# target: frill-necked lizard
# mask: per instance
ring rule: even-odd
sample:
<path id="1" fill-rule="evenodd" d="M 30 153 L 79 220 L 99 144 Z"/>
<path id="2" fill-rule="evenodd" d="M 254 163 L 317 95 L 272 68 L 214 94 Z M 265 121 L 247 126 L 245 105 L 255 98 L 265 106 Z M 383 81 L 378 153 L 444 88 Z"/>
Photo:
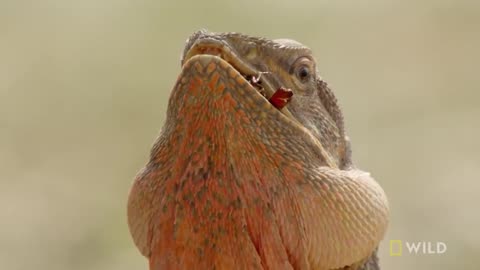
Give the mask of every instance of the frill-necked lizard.
<path id="1" fill-rule="evenodd" d="M 188 39 L 181 61 L 182 69 L 169 100 L 166 121 L 158 138 L 152 148 L 149 162 L 138 174 L 131 190 L 128 203 L 128 223 L 135 243 L 143 255 L 149 258 L 150 269 L 319 269 L 378 269 L 376 249 L 387 228 L 389 211 L 386 196 L 381 188 L 368 173 L 358 170 L 352 163 L 349 142 L 345 134 L 343 117 L 333 93 L 319 75 L 310 49 L 293 40 L 271 40 L 234 33 L 211 33 L 203 30 L 195 33 Z"/>

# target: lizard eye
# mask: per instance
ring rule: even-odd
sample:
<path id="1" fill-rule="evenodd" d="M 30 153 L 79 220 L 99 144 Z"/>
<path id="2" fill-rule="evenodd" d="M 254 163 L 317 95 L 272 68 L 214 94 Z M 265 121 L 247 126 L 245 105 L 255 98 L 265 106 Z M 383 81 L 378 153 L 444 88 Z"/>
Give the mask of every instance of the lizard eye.
<path id="1" fill-rule="evenodd" d="M 301 57 L 294 63 L 293 67 L 294 73 L 296 77 L 301 83 L 305 83 L 310 81 L 313 76 L 314 70 L 314 64 L 312 60 L 306 57 Z"/>
<path id="2" fill-rule="evenodd" d="M 310 71 L 308 67 L 306 66 L 301 66 L 297 71 L 297 77 L 303 82 L 308 81 L 310 75 Z"/>

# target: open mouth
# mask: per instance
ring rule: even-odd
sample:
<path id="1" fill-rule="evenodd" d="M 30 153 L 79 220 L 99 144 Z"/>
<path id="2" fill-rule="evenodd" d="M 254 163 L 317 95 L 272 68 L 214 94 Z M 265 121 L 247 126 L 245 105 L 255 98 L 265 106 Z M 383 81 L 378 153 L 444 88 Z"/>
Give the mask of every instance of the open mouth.
<path id="1" fill-rule="evenodd" d="M 281 87 L 276 89 L 273 88 L 264 74 L 269 72 L 261 72 L 257 70 L 249 64 L 241 60 L 231 48 L 221 41 L 211 38 L 204 38 L 196 40 L 187 50 L 182 57 L 182 65 L 195 55 L 209 55 L 218 56 L 235 68 L 235 70 L 241 74 L 250 85 L 276 108 L 287 114 L 290 113 L 286 110 L 281 110 L 289 103 L 294 93 L 289 89 Z"/>

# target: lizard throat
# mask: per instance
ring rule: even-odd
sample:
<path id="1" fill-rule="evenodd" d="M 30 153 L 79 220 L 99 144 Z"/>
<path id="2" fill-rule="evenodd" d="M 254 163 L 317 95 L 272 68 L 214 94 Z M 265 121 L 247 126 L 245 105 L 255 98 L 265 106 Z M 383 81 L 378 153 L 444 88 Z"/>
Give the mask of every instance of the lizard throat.
<path id="1" fill-rule="evenodd" d="M 314 135 L 291 115 L 286 108 L 278 109 L 256 90 L 236 68 L 218 56 L 206 54 L 197 54 L 187 59 L 178 78 L 169 100 L 166 127 L 171 127 L 173 123 L 182 122 L 181 129 L 191 129 L 197 131 L 201 129 L 214 130 L 217 135 L 228 130 L 233 131 L 237 136 L 241 136 L 239 130 L 248 129 L 245 135 L 258 141 L 263 141 L 270 143 L 283 132 L 296 133 L 295 138 L 300 139 L 292 149 L 304 146 L 314 152 L 317 158 L 330 167 L 337 167 L 335 162 Z"/>

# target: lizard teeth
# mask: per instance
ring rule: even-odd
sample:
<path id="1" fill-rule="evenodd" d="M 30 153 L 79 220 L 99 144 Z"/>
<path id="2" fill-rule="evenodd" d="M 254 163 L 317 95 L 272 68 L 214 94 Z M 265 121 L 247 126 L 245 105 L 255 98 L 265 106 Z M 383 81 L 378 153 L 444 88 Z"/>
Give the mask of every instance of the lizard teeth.
<path id="1" fill-rule="evenodd" d="M 245 79 L 255 88 L 256 88 L 259 93 L 266 98 L 266 94 L 264 89 L 262 85 L 262 82 L 259 77 L 256 77 L 252 75 L 244 75 Z"/>

